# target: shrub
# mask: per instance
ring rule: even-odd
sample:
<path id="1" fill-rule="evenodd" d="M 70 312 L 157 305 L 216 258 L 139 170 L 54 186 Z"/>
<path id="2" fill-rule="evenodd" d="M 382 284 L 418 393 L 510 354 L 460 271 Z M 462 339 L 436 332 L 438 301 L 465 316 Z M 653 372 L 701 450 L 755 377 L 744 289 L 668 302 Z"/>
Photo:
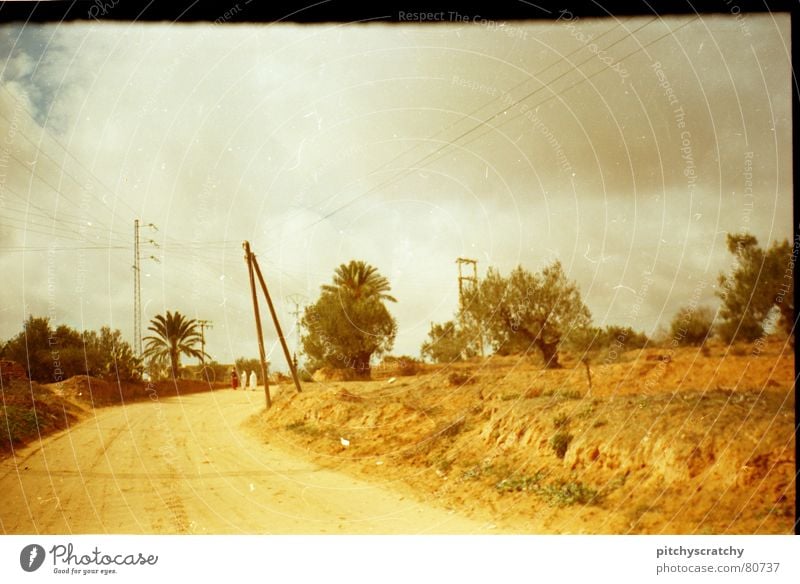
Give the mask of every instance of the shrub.
<path id="1" fill-rule="evenodd" d="M 501 492 L 525 492 L 527 491 L 539 493 L 541 489 L 540 484 L 547 475 L 543 471 L 539 471 L 531 477 L 510 477 L 499 481 L 496 485 L 496 489 Z"/>
<path id="2" fill-rule="evenodd" d="M 416 375 L 420 371 L 421 365 L 419 361 L 409 356 L 402 356 L 397 359 L 398 374 L 401 376 L 411 376 Z"/>
<path id="3" fill-rule="evenodd" d="M 688 307 L 682 307 L 678 312 L 673 319 L 670 325 L 670 333 L 673 340 L 681 345 L 700 345 L 710 338 L 714 322 L 714 311 L 707 307 L 702 307 L 695 309 Z"/>
<path id="4" fill-rule="evenodd" d="M 597 490 L 589 487 L 578 481 L 561 481 L 544 486 L 543 493 L 551 505 L 564 506 L 575 504 L 587 504 L 599 502 L 600 498 L 599 494 Z"/>
<path id="5" fill-rule="evenodd" d="M 569 418 L 570 417 L 563 413 L 555 417 L 553 421 L 554 426 L 556 429 L 564 427 L 569 423 Z"/>
<path id="6" fill-rule="evenodd" d="M 548 390 L 544 391 L 541 395 L 547 397 L 552 397 L 558 399 L 564 400 L 573 399 L 582 399 L 583 395 L 579 391 L 575 390 L 559 389 L 554 390 Z"/>
<path id="7" fill-rule="evenodd" d="M 448 381 L 451 386 L 460 386 L 468 384 L 473 382 L 474 380 L 471 376 L 464 372 L 452 371 L 448 377 Z"/>
<path id="8" fill-rule="evenodd" d="M 563 459 L 570 444 L 573 438 L 573 436 L 564 431 L 559 431 L 550 438 L 550 445 L 557 457 Z"/>

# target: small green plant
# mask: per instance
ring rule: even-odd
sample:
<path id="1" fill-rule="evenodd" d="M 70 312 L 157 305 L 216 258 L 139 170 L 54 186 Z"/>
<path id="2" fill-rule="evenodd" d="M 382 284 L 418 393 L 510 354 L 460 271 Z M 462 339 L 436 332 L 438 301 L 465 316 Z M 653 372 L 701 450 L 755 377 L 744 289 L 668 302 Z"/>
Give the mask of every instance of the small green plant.
<path id="1" fill-rule="evenodd" d="M 285 426 L 286 429 L 292 431 L 312 437 L 318 437 L 323 434 L 322 430 L 318 426 L 307 424 L 305 420 L 297 420 L 297 421 L 290 423 Z"/>
<path id="2" fill-rule="evenodd" d="M 550 445 L 557 457 L 563 459 L 570 444 L 573 438 L 573 436 L 564 431 L 558 431 L 550 438 Z"/>
<path id="3" fill-rule="evenodd" d="M 530 492 L 542 498 L 551 506 L 566 506 L 576 504 L 597 504 L 601 502 L 602 496 L 596 489 L 589 487 L 578 481 L 558 480 L 545 485 L 544 480 L 547 476 L 547 472 L 539 471 L 532 476 L 512 476 L 498 482 L 495 487 L 500 493 L 515 492 Z"/>
<path id="4" fill-rule="evenodd" d="M 460 479 L 464 481 L 480 479 L 483 473 L 483 468 L 479 465 L 474 465 L 461 473 Z"/>
<path id="5" fill-rule="evenodd" d="M 547 397 L 552 397 L 556 399 L 563 400 L 574 400 L 583 398 L 583 394 L 577 390 L 559 389 L 554 390 L 548 390 L 544 391 L 541 395 Z"/>
<path id="6" fill-rule="evenodd" d="M 569 424 L 570 419 L 569 416 L 564 413 L 562 413 L 554 418 L 553 423 L 554 427 L 557 429 L 565 427 Z"/>
<path id="7" fill-rule="evenodd" d="M 437 469 L 441 471 L 446 473 L 450 471 L 453 465 L 453 460 L 446 458 L 442 458 L 437 461 L 436 465 Z"/>
<path id="8" fill-rule="evenodd" d="M 543 471 L 539 471 L 532 476 L 510 477 L 499 481 L 496 485 L 496 489 L 501 492 L 539 492 L 541 483 L 547 476 Z"/>
<path id="9" fill-rule="evenodd" d="M 28 439 L 33 435 L 37 434 L 38 430 L 38 422 L 36 412 L 32 409 L 15 405 L 6 405 L 4 409 L 5 411 L 2 422 L 2 426 L 7 430 L 6 435 L 11 444 L 21 443 Z"/>
<path id="10" fill-rule="evenodd" d="M 566 506 L 576 504 L 588 504 L 600 502 L 600 497 L 597 490 L 589 487 L 578 481 L 559 481 L 545 486 L 543 490 L 543 494 L 550 505 L 557 506 Z"/>

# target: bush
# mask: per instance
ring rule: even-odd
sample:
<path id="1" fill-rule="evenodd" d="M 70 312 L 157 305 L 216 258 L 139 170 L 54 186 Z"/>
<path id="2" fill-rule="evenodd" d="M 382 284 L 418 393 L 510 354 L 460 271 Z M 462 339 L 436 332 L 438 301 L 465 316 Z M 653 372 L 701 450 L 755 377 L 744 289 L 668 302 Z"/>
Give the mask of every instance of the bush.
<path id="1" fill-rule="evenodd" d="M 460 386 L 472 383 L 474 380 L 471 376 L 466 373 L 455 371 L 448 376 L 448 381 L 451 386 Z"/>
<path id="2" fill-rule="evenodd" d="M 543 493 L 551 505 L 564 506 L 575 504 L 587 504 L 599 502 L 600 497 L 597 490 L 589 487 L 580 482 L 574 481 L 561 481 L 546 486 L 543 490 Z"/>
<path id="3" fill-rule="evenodd" d="M 547 475 L 543 471 L 539 471 L 531 477 L 526 476 L 522 477 L 511 477 L 502 480 L 496 484 L 496 489 L 501 492 L 524 492 L 528 491 L 538 493 L 541 489 L 540 485 Z"/>
<path id="4" fill-rule="evenodd" d="M 403 356 L 397 357 L 389 356 L 384 358 L 381 364 L 381 368 L 385 368 L 387 371 L 400 376 L 414 376 L 421 370 L 421 362 L 413 357 L 407 356 Z"/>
<path id="5" fill-rule="evenodd" d="M 569 423 L 569 418 L 567 415 L 562 413 L 555 417 L 553 421 L 554 426 L 556 429 L 564 427 Z"/>
<path id="6" fill-rule="evenodd" d="M 558 389 L 554 390 L 548 390 L 544 391 L 541 395 L 545 397 L 552 397 L 556 399 L 565 400 L 575 400 L 584 398 L 582 393 L 576 390 Z"/>
<path id="7" fill-rule="evenodd" d="M 682 307 L 678 312 L 673 319 L 670 326 L 670 332 L 672 339 L 680 345 L 701 345 L 710 337 L 714 322 L 714 311 L 707 307 L 700 307 L 696 309 L 689 307 Z"/>
<path id="8" fill-rule="evenodd" d="M 550 438 L 550 445 L 557 457 L 563 459 L 570 444 L 573 438 L 573 436 L 564 431 L 559 431 Z"/>

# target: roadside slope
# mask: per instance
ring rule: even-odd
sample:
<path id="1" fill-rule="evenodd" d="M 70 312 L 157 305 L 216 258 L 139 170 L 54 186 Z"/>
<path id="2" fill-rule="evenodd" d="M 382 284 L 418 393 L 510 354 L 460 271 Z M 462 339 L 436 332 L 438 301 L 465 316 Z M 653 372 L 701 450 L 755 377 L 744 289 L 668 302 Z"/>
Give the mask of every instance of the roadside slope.
<path id="1" fill-rule="evenodd" d="M 308 384 L 301 395 L 287 389 L 264 418 L 262 432 L 300 448 L 329 468 L 346 470 L 386 485 L 401 484 L 433 502 L 484 518 L 515 531 L 558 533 L 792 533 L 795 488 L 793 356 L 789 349 L 775 344 L 753 355 L 752 348 L 706 355 L 695 349 L 681 349 L 666 356 L 654 349 L 627 355 L 621 362 L 593 367 L 593 388 L 590 394 L 584 366 L 549 372 L 517 357 L 464 364 L 397 380 Z"/>

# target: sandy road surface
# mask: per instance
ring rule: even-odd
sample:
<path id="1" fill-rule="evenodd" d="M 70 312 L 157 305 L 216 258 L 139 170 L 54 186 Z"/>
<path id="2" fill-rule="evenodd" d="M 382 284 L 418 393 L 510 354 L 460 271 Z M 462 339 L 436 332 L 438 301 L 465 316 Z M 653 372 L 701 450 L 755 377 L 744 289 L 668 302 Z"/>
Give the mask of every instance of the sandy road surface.
<path id="1" fill-rule="evenodd" d="M 257 439 L 253 433 L 241 427 L 245 420 L 263 408 L 263 393 L 227 390 L 104 409 L 72 429 L 18 451 L 14 457 L 0 461 L 0 532 L 62 534 L 74 533 L 213 534 L 228 533 L 261 534 L 378 533 L 488 533 L 489 526 L 425 505 L 404 495 L 316 465 Z"/>

